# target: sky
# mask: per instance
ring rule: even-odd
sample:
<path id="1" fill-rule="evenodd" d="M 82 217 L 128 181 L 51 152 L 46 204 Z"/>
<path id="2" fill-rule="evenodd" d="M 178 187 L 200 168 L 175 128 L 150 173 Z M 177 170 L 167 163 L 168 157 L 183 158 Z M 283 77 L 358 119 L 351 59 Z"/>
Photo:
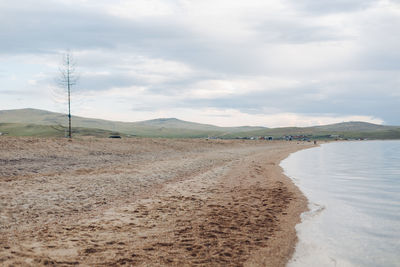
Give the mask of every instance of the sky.
<path id="1" fill-rule="evenodd" d="M 253 125 L 271 127 L 320 125 L 348 121 L 362 121 L 390 125 L 400 125 L 400 0 L 196 0 L 40 0 L 0 0 L 0 110 L 30 107 L 58 112 L 67 112 L 66 93 L 58 84 L 59 70 L 65 52 L 70 50 L 76 63 L 78 82 L 72 89 L 72 115 L 123 121 L 135 121 L 173 117 L 184 120 L 223 126 Z"/>

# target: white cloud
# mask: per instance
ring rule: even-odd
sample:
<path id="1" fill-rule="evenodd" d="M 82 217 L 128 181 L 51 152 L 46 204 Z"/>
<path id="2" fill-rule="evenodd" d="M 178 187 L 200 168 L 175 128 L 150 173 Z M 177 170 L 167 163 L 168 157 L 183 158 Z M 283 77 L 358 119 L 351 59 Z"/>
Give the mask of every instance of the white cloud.
<path id="1" fill-rule="evenodd" d="M 183 96 L 190 98 L 207 99 L 219 98 L 235 95 L 246 95 L 257 92 L 266 92 L 277 91 L 281 89 L 294 88 L 300 83 L 299 81 L 280 78 L 253 76 L 248 77 L 244 77 L 241 79 L 236 79 L 234 78 L 222 80 L 223 79 L 215 80 L 203 80 L 193 84 Z"/>
<path id="2" fill-rule="evenodd" d="M 132 87 L 118 88 L 113 88 L 109 90 L 103 91 L 89 91 L 82 94 L 86 96 L 87 97 L 91 98 L 100 97 L 116 97 L 133 98 L 140 97 L 142 98 L 144 93 L 146 93 L 146 87 L 140 86 L 130 86 Z"/>
<path id="3" fill-rule="evenodd" d="M 22 107 L 22 103 L 37 103 L 38 108 L 54 108 L 53 100 L 42 97 L 50 94 L 61 59 L 60 52 L 70 47 L 74 53 L 81 78 L 73 94 L 86 104 L 73 109 L 90 115 L 89 110 L 95 110 L 94 115 L 124 120 L 135 120 L 171 116 L 220 125 L 237 124 L 257 124 L 273 126 L 318 124 L 350 120 L 384 121 L 400 125 L 398 103 L 400 47 L 400 5 L 398 1 L 378 0 L 327 1 L 259 0 L 207 0 L 201 1 L 179 0 L 119 0 L 115 1 L 99 0 L 56 1 L 44 0 L 39 3 L 22 0 L 17 3 L 0 2 L 0 30 L 1 34 L 0 55 L 2 62 L 0 81 L 4 92 L 16 92 L 0 100 L 0 105 Z"/>
<path id="4" fill-rule="evenodd" d="M 34 85 L 32 86 L 37 85 L 37 80 L 36 80 L 30 79 L 32 80 L 28 80 L 28 84 L 30 85 Z"/>
<path id="5" fill-rule="evenodd" d="M 174 11 L 171 2 L 158 0 L 137 0 L 133 1 L 127 0 L 121 0 L 117 1 L 112 1 L 111 4 L 108 0 L 108 4 L 105 7 L 106 11 L 115 16 L 132 19 L 136 19 L 141 17 L 154 16 L 159 16 L 172 15 Z"/>

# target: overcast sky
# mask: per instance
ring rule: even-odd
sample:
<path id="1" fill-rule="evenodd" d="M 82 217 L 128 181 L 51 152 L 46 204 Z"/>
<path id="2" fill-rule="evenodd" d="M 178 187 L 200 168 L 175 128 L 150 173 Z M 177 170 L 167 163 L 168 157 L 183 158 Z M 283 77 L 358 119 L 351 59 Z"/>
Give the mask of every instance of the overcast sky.
<path id="1" fill-rule="evenodd" d="M 180 119 L 223 126 L 256 125 L 271 127 L 286 126 L 305 126 L 357 120 L 394 125 L 400 125 L 400 0 L 195 0 L 113 0 L 0 0 L 0 109 L 13 109 L 29 107 L 66 113 L 65 95 L 57 88 L 56 79 L 63 52 L 68 48 L 73 52 L 80 78 L 79 82 L 73 89 L 72 113 L 75 115 L 125 121 L 135 121 L 158 118 L 175 117 Z"/>

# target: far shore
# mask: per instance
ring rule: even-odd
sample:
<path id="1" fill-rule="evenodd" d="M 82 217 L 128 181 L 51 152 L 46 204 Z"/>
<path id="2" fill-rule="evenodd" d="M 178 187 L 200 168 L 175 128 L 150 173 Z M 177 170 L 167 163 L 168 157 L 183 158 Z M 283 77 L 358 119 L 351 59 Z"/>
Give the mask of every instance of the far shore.
<path id="1" fill-rule="evenodd" d="M 137 266 L 285 266 L 292 254 L 297 240 L 295 226 L 300 220 L 300 214 L 307 209 L 307 199 L 284 173 L 278 164 L 292 152 L 315 146 L 308 142 L 178 139 L 153 139 L 149 138 L 111 139 L 78 138 L 69 143 L 66 139 L 48 138 L 21 138 L 5 137 L 0 140 L 0 266 L 56 265 L 61 266 L 77 265 L 86 266 L 132 265 Z"/>

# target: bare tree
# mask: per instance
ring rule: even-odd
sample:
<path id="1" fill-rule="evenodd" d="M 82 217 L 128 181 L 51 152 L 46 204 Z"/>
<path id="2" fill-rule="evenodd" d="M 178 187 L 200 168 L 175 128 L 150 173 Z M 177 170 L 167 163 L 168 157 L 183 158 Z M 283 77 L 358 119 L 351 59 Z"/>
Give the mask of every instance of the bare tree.
<path id="1" fill-rule="evenodd" d="M 60 74 L 58 81 L 61 87 L 65 89 L 67 91 L 68 99 L 68 117 L 69 121 L 68 126 L 68 136 L 71 140 L 72 136 L 71 121 L 71 90 L 73 86 L 75 86 L 78 80 L 78 76 L 76 72 L 76 63 L 71 52 L 67 51 L 63 56 L 63 59 L 61 64 L 59 68 Z"/>

